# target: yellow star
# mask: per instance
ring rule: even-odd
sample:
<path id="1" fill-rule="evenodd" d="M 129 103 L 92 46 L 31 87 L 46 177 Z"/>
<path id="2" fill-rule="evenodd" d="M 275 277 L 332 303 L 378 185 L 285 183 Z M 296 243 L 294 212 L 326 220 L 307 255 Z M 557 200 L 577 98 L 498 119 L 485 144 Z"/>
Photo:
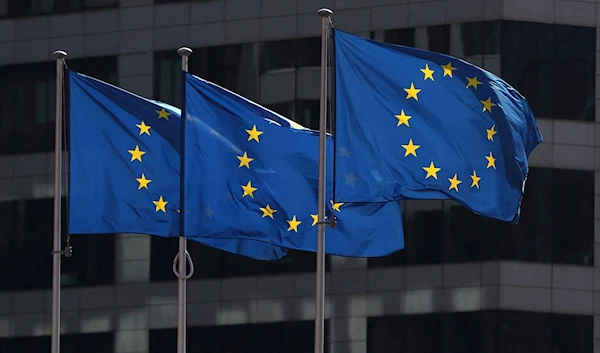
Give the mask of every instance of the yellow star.
<path id="1" fill-rule="evenodd" d="M 495 169 L 496 169 L 495 162 L 496 159 L 492 156 L 492 152 L 490 152 L 490 155 L 485 157 L 487 159 L 488 163 L 486 169 L 492 167 Z"/>
<path id="2" fill-rule="evenodd" d="M 137 144 L 134 150 L 128 150 L 128 152 L 132 155 L 131 160 L 131 162 L 135 160 L 140 160 L 138 161 L 142 162 L 142 160 L 141 156 L 145 154 L 147 152 L 141 151 L 140 152 L 139 147 Z"/>
<path id="3" fill-rule="evenodd" d="M 483 104 L 483 112 L 487 111 L 486 110 L 490 112 L 492 111 L 492 107 L 498 105 L 496 104 L 491 102 L 491 97 L 484 101 L 483 100 L 479 101 Z"/>
<path id="4" fill-rule="evenodd" d="M 313 215 L 312 213 L 311 216 L 311 217 L 313 220 L 312 226 L 315 226 L 317 224 L 318 220 L 318 214 Z"/>
<path id="5" fill-rule="evenodd" d="M 442 67 L 444 71 L 444 77 L 447 76 L 453 77 L 453 71 L 457 69 L 457 68 L 452 67 L 451 62 L 450 62 L 446 65 L 442 65 Z"/>
<path id="6" fill-rule="evenodd" d="M 166 213 L 166 211 L 165 207 L 168 202 L 164 201 L 162 196 L 161 195 L 158 201 L 153 201 L 153 202 L 156 206 L 156 212 L 158 212 L 160 210 Z"/>
<path id="7" fill-rule="evenodd" d="M 495 130 L 495 125 L 492 125 L 491 129 L 486 129 L 487 135 L 487 139 L 493 141 L 493 136 L 498 132 L 496 131 Z"/>
<path id="8" fill-rule="evenodd" d="M 397 126 L 403 125 L 410 126 L 408 121 L 411 119 L 411 116 L 406 116 L 404 110 L 401 110 L 401 114 L 399 115 L 395 115 L 395 116 L 398 120 Z"/>
<path id="9" fill-rule="evenodd" d="M 476 171 L 474 171 L 473 175 L 471 175 L 472 180 L 472 184 L 471 187 L 472 187 L 476 186 L 479 190 L 479 182 L 481 178 L 482 177 L 480 177 L 476 175 Z"/>
<path id="10" fill-rule="evenodd" d="M 155 112 L 158 113 L 158 119 L 165 118 L 163 119 L 169 120 L 169 118 L 168 117 L 172 114 L 168 112 L 163 108 L 161 109 L 163 110 L 157 111 Z"/>
<path id="11" fill-rule="evenodd" d="M 406 98 L 407 100 L 411 98 L 413 98 L 418 101 L 418 94 L 421 90 L 422 89 L 417 89 L 415 88 L 413 83 L 411 83 L 411 87 L 409 88 L 407 88 L 403 89 L 407 92 L 407 96 Z"/>
<path id="12" fill-rule="evenodd" d="M 466 88 L 473 87 L 476 89 L 477 89 L 477 85 L 481 84 L 483 83 L 477 80 L 477 76 L 475 76 L 472 78 L 466 77 L 467 81 L 468 79 L 468 83 L 466 87 Z"/>
<path id="13" fill-rule="evenodd" d="M 405 153 L 404 157 L 408 156 L 410 154 L 416 157 L 417 157 L 416 151 L 419 147 L 420 149 L 420 145 L 414 145 L 412 139 L 410 139 L 408 145 L 402 145 L 402 147 L 406 150 Z"/>
<path id="14" fill-rule="evenodd" d="M 242 198 L 248 195 L 252 198 L 253 198 L 253 192 L 257 190 L 257 188 L 253 187 L 252 186 L 250 180 L 246 186 L 243 185 L 241 186 L 244 191 Z"/>
<path id="15" fill-rule="evenodd" d="M 148 189 L 147 185 L 153 180 L 146 179 L 144 173 L 142 173 L 141 178 L 136 178 L 136 182 L 137 180 L 139 184 L 138 190 L 142 189 L 140 188 L 146 188 L 148 191 Z"/>
<path id="16" fill-rule="evenodd" d="M 330 200 L 331 206 L 332 204 L 332 209 L 335 211 L 341 212 L 340 207 L 345 203 L 334 203 L 333 200 Z"/>
<path id="17" fill-rule="evenodd" d="M 136 124 L 136 125 L 140 130 L 139 135 L 140 135 L 144 133 L 148 135 L 150 135 L 149 130 L 152 127 L 147 125 L 146 125 L 144 121 L 142 121 L 141 124 Z"/>
<path id="18" fill-rule="evenodd" d="M 287 231 L 295 230 L 293 231 L 298 232 L 298 227 L 302 222 L 297 220 L 295 214 L 292 219 L 287 221 L 289 225 L 289 229 L 288 227 Z"/>
<path id="19" fill-rule="evenodd" d="M 424 80 L 427 80 L 429 77 L 433 82 L 434 80 L 433 75 L 434 71 L 429 69 L 428 64 L 425 65 L 427 66 L 423 69 L 419 69 L 424 73 Z"/>
<path id="20" fill-rule="evenodd" d="M 237 156 L 237 157 L 240 161 L 239 168 L 243 167 L 241 166 L 246 166 L 249 170 L 249 163 L 254 160 L 253 159 L 248 157 L 246 152 L 243 152 L 245 153 L 241 156 Z"/>
<path id="21" fill-rule="evenodd" d="M 255 140 L 258 142 L 260 142 L 259 140 L 259 136 L 264 133 L 256 129 L 256 125 L 255 124 L 251 130 L 244 130 L 249 134 L 248 141 Z"/>
<path id="22" fill-rule="evenodd" d="M 271 209 L 269 204 L 267 204 L 265 208 L 259 208 L 263 213 L 262 218 L 268 216 L 273 219 L 274 219 L 273 214 L 277 211 L 273 209 Z"/>
<path id="23" fill-rule="evenodd" d="M 432 176 L 437 180 L 437 172 L 438 172 L 442 169 L 440 168 L 436 168 L 432 160 L 429 166 L 430 167 L 423 167 L 423 169 L 427 172 L 426 179 Z"/>
<path id="24" fill-rule="evenodd" d="M 458 185 L 463 182 L 457 179 L 457 174 L 455 174 L 453 178 L 448 178 L 448 179 L 451 184 L 449 188 L 449 190 L 455 189 L 458 193 Z"/>

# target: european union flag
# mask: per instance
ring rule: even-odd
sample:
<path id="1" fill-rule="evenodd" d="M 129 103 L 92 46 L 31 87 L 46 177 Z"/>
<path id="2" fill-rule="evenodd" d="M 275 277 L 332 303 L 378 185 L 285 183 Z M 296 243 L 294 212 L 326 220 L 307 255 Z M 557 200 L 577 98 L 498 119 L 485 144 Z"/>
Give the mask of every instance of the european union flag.
<path id="1" fill-rule="evenodd" d="M 185 78 L 185 108 L 184 199 L 184 234 L 188 236 L 198 235 L 223 239 L 252 239 L 299 250 L 317 251 L 318 133 L 307 129 L 221 87 L 186 73 Z M 337 226 L 333 229 L 327 228 L 325 251 L 329 254 L 364 257 L 382 256 L 404 248 L 400 202 L 365 204 L 344 204 L 328 200 L 329 215 L 335 212 Z M 327 195 L 331 195 L 333 169 L 330 157 L 328 165 L 328 186 Z M 329 156 L 333 151 L 333 141 L 329 135 L 327 145 Z M 211 217 L 204 217 L 208 209 Z"/>
<path id="2" fill-rule="evenodd" d="M 335 127 L 336 149 L 336 201 L 351 202 L 388 201 L 406 198 L 419 199 L 453 199 L 477 214 L 517 223 L 528 170 L 528 155 L 542 140 L 533 115 L 524 97 L 500 78 L 482 69 L 456 58 L 442 54 L 374 41 L 334 29 L 336 93 L 336 116 Z"/>
<path id="3" fill-rule="evenodd" d="M 181 121 L 179 110 L 164 103 L 149 100 L 103 82 L 76 72 L 68 71 L 69 87 L 70 139 L 69 234 L 139 233 L 165 237 L 180 235 L 180 208 Z M 286 254 L 286 249 L 252 239 L 236 240 L 224 240 L 198 237 L 192 239 L 213 247 L 259 259 L 270 260 L 281 258 Z"/>

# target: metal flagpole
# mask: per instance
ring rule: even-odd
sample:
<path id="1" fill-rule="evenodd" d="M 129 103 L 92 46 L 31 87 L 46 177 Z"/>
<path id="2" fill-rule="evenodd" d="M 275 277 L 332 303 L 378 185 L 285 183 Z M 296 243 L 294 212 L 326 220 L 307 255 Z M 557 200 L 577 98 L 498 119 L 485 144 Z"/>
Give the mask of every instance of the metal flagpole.
<path id="1" fill-rule="evenodd" d="M 63 111 L 64 66 L 64 59 L 68 54 L 63 51 L 54 51 L 53 56 L 56 60 L 56 98 L 55 137 L 54 203 L 53 252 L 52 299 L 51 348 L 51 353 L 60 353 L 60 320 L 61 264 L 61 256 L 65 253 L 61 249 L 61 218 L 62 174 L 62 133 Z"/>
<path id="2" fill-rule="evenodd" d="M 179 251 L 174 260 L 173 266 L 173 270 L 178 279 L 178 318 L 177 341 L 177 353 L 186 353 L 186 336 L 187 332 L 186 313 L 186 304 L 187 279 L 191 278 L 193 271 L 193 265 L 190 257 L 187 251 L 187 240 L 185 236 L 179 235 Z M 188 73 L 188 57 L 192 54 L 192 50 L 188 48 L 183 47 L 177 50 L 182 59 L 182 70 Z M 183 191 L 180 198 L 181 217 L 180 222 L 180 226 L 183 231 Z M 190 260 L 190 273 L 187 275 L 186 262 Z M 182 107 L 182 113 L 181 118 L 183 127 L 185 107 Z M 179 258 L 178 271 L 175 267 L 175 263 Z M 183 180 L 181 180 L 180 188 L 183 188 Z M 182 97 L 182 102 L 185 102 L 185 97 Z M 182 128 L 182 138 L 184 136 L 184 132 Z M 181 156 L 183 166 L 183 152 Z M 182 146 L 182 151 L 184 150 L 184 146 Z M 181 83 L 185 85 L 186 82 Z"/>
<path id="3" fill-rule="evenodd" d="M 319 167 L 318 200 L 318 215 L 317 252 L 316 275 L 315 330 L 314 353 L 324 353 L 324 318 L 325 284 L 325 209 L 326 171 L 326 137 L 327 115 L 328 77 L 327 67 L 328 63 L 328 52 L 330 25 L 330 17 L 333 13 L 330 9 L 322 8 L 318 12 L 322 19 L 321 85 L 320 108 L 319 139 Z"/>

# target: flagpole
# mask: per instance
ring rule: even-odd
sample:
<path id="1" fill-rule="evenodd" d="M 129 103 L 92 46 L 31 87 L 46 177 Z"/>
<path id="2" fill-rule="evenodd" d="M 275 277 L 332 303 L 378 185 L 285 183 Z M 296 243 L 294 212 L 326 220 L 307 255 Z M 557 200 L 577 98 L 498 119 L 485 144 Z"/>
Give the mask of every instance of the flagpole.
<path id="1" fill-rule="evenodd" d="M 177 341 L 177 353 L 186 353 L 186 337 L 187 333 L 186 312 L 186 301 L 187 281 L 193 273 L 193 270 L 187 275 L 186 263 L 189 259 L 192 269 L 191 259 L 187 251 L 187 239 L 183 234 L 184 208 L 183 201 L 184 193 L 182 191 L 180 197 L 180 225 L 181 233 L 179 237 L 179 252 L 178 252 L 179 264 L 178 271 L 175 273 L 178 278 L 178 318 Z M 182 71 L 188 72 L 188 57 L 192 54 L 192 50 L 186 47 L 182 47 L 177 50 L 182 59 Z M 181 116 L 182 130 L 182 145 L 184 141 L 185 134 L 183 129 L 185 117 L 185 107 L 183 106 L 185 101 L 185 96 L 182 97 L 182 112 Z M 181 176 L 183 177 L 183 152 L 181 155 L 181 166 L 182 164 Z M 183 190 L 183 178 L 181 178 L 179 190 Z M 185 90 L 181 90 L 184 96 L 185 94 Z M 183 145 L 181 151 L 184 151 L 185 147 Z M 185 86 L 185 80 L 181 84 Z M 183 80 L 186 78 L 182 75 Z"/>
<path id="2" fill-rule="evenodd" d="M 323 8 L 317 11 L 322 18 L 322 36 L 321 59 L 321 85 L 320 108 L 319 137 L 319 162 L 318 195 L 318 220 L 316 274 L 315 327 L 314 353 L 324 353 L 324 323 L 325 279 L 325 211 L 326 171 L 326 142 L 328 79 L 327 64 L 329 44 L 330 20 L 330 16 L 334 13 L 329 9 Z"/>
<path id="3" fill-rule="evenodd" d="M 55 129 L 55 149 L 54 184 L 54 212 L 53 249 L 52 253 L 53 259 L 52 286 L 52 309 L 51 332 L 51 353 L 60 353 L 60 343 L 61 279 L 61 256 L 65 253 L 61 249 L 61 218 L 62 174 L 62 134 L 63 112 L 64 65 L 64 59 L 68 54 L 63 51 L 56 51 L 52 54 L 56 61 L 56 106 Z"/>

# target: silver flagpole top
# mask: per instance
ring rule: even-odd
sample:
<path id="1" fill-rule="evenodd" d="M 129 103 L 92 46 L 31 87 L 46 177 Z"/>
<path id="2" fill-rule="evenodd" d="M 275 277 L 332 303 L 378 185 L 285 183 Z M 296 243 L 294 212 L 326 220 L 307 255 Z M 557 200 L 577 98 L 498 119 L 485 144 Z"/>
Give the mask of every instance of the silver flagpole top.
<path id="1" fill-rule="evenodd" d="M 186 47 L 182 47 L 178 49 L 177 52 L 180 56 L 189 56 L 191 55 L 193 51 L 190 48 Z"/>
<path id="2" fill-rule="evenodd" d="M 318 10 L 318 13 L 320 16 L 327 17 L 331 16 L 333 13 L 333 11 L 327 8 L 322 8 Z"/>
<path id="3" fill-rule="evenodd" d="M 60 50 L 56 50 L 58 51 L 54 51 L 52 55 L 54 58 L 59 59 L 66 57 L 68 55 L 67 52 Z"/>

